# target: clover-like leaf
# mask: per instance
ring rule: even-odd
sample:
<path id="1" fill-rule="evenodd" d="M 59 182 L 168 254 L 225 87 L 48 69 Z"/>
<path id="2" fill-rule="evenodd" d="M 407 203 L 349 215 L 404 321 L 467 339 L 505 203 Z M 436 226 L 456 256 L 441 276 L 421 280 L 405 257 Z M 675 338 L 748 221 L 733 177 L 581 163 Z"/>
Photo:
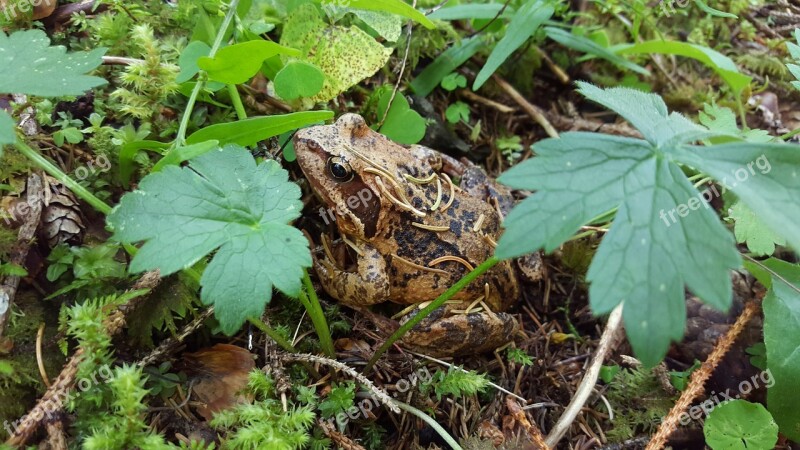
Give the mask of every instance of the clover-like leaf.
<path id="1" fill-rule="evenodd" d="M 288 174 L 274 161 L 268 160 L 258 165 L 247 150 L 237 145 L 230 145 L 194 158 L 187 167 L 167 166 L 161 172 L 150 174 L 142 180 L 138 190 L 124 196 L 120 204 L 107 219 L 120 242 L 145 242 L 130 264 L 131 272 L 159 269 L 164 276 L 191 266 L 204 257 L 216 251 L 201 279 L 202 302 L 215 305 L 215 312 L 223 331 L 229 334 L 235 333 L 247 317 L 260 315 L 271 298 L 273 287 L 290 296 L 296 296 L 300 293 L 303 269 L 312 265 L 307 241 L 299 230 L 288 224 L 301 214 L 300 187 L 288 181 Z"/>
<path id="2" fill-rule="evenodd" d="M 322 88 L 326 76 L 315 65 L 302 61 L 294 60 L 287 63 L 277 74 L 274 79 L 275 92 L 283 99 L 288 100 L 293 100 L 302 97 L 310 97 L 318 93 Z"/>
<path id="3" fill-rule="evenodd" d="M 99 66 L 106 49 L 100 48 L 87 52 L 76 52 L 68 54 L 63 46 L 50 46 L 50 40 L 42 30 L 27 30 L 13 33 L 9 36 L 0 30 L 0 93 L 18 93 L 41 96 L 54 96 L 79 95 L 88 90 L 107 83 L 103 78 L 84 75 Z"/>
<path id="4" fill-rule="evenodd" d="M 388 104 L 392 96 L 392 92 L 388 89 L 380 98 L 378 102 L 378 110 L 380 117 L 386 116 L 383 124 L 379 131 L 394 141 L 404 144 L 410 145 L 418 143 L 424 136 L 426 131 L 426 123 L 420 114 L 410 108 L 410 106 L 405 96 L 399 93 L 395 97 L 390 107 Z M 386 113 L 387 106 L 389 109 L 388 113 Z"/>

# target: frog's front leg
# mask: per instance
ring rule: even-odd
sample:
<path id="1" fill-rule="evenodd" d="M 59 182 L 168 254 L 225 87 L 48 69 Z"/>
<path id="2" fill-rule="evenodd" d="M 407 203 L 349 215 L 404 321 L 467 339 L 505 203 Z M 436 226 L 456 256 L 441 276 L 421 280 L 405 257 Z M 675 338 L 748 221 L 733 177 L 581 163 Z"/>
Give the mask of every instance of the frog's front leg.
<path id="1" fill-rule="evenodd" d="M 493 350 L 500 347 L 511 340 L 518 329 L 518 323 L 511 314 L 484 311 L 466 314 L 460 314 L 450 315 L 445 308 L 438 308 L 403 336 L 402 342 L 413 350 L 433 356 L 454 356 L 479 353 Z"/>
<path id="2" fill-rule="evenodd" d="M 353 307 L 366 306 L 386 301 L 390 294 L 390 285 L 388 277 L 386 260 L 374 247 L 366 243 L 358 249 L 361 253 L 358 258 L 357 272 L 349 272 L 339 268 L 326 258 L 322 260 L 314 259 L 314 267 L 326 292 L 344 304 Z"/>

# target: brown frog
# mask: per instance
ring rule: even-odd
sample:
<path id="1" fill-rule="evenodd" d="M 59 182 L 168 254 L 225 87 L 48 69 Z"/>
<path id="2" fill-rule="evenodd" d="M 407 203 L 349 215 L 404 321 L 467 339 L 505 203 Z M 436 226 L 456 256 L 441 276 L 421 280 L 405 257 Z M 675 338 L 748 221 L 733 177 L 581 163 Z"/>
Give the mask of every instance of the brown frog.
<path id="1" fill-rule="evenodd" d="M 487 200 L 487 193 L 495 194 L 498 188 L 486 187 L 483 171 L 467 168 L 451 158 L 421 146 L 403 146 L 370 129 L 361 116 L 346 113 L 332 125 L 311 127 L 297 132 L 294 142 L 298 162 L 313 189 L 328 208 L 320 211 L 326 221 L 334 220 L 343 240 L 357 255 L 357 267 L 353 272 L 337 267 L 328 244 L 323 259 L 315 258 L 315 269 L 326 292 L 344 304 L 357 308 L 387 301 L 410 305 L 431 301 L 450 287 L 473 268 L 491 256 L 500 233 L 500 214 Z M 433 355 L 456 355 L 491 350 L 510 340 L 518 326 L 511 315 L 502 312 L 520 297 L 520 289 L 514 266 L 504 260 L 454 296 L 449 304 L 435 311 L 405 335 L 403 341 L 408 347 Z M 461 187 L 455 185 L 447 174 L 448 170 L 462 175 Z"/>

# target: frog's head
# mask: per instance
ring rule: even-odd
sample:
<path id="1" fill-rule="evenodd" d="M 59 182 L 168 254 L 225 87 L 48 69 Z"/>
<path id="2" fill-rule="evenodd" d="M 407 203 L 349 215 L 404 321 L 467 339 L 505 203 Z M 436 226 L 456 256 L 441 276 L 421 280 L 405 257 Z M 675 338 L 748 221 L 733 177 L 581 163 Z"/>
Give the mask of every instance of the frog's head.
<path id="1" fill-rule="evenodd" d="M 373 135 L 381 136 L 369 128 L 362 117 L 354 114 L 344 114 L 333 125 L 315 126 L 300 130 L 295 134 L 294 145 L 298 162 L 312 188 L 325 204 L 325 209 L 335 214 L 338 229 L 345 234 L 357 236 L 366 239 L 373 237 L 377 232 L 381 206 L 381 202 L 378 189 L 368 183 L 369 174 L 363 170 L 369 165 L 357 156 L 355 152 L 369 151 L 367 143 Z"/>

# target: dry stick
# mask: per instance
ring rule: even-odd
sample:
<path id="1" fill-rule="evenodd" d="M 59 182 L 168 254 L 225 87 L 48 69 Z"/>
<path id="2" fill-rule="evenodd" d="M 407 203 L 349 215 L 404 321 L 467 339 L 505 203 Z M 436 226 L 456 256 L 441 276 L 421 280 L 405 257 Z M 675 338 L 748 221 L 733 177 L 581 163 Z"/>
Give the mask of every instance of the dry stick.
<path id="1" fill-rule="evenodd" d="M 567 431 L 588 399 L 598 379 L 601 367 L 606 357 L 615 346 L 616 338 L 622 329 L 622 315 L 623 305 L 621 304 L 614 309 L 610 315 L 594 356 L 585 375 L 568 406 L 546 439 L 546 444 L 553 449 Z"/>
<path id="2" fill-rule="evenodd" d="M 357 371 L 346 365 L 338 361 L 318 356 L 307 354 L 284 354 L 279 357 L 284 361 L 297 361 L 302 362 L 317 363 L 329 366 L 339 370 L 354 378 L 371 391 L 377 399 L 392 411 L 399 414 L 400 410 L 388 394 L 382 389 L 377 387 L 368 379 Z"/>
<path id="3" fill-rule="evenodd" d="M 548 447 L 541 432 L 537 426 L 530 423 L 522 407 L 510 397 L 506 397 L 506 405 L 511 415 L 527 432 L 531 440 L 535 445 L 536 450 L 549 450 L 550 447 Z"/>
<path id="4" fill-rule="evenodd" d="M 208 308 L 191 322 L 182 328 L 181 332 L 177 336 L 166 339 L 155 349 L 135 364 L 142 367 L 150 365 L 158 361 L 165 356 L 203 325 L 205 321 L 214 313 L 214 306 Z"/>
<path id="5" fill-rule="evenodd" d="M 759 309 L 759 304 L 755 302 L 746 303 L 745 309 L 727 333 L 719 340 L 714 349 L 700 368 L 692 373 L 689 384 L 660 426 L 657 432 L 650 441 L 645 450 L 659 450 L 663 448 L 670 435 L 676 430 L 679 423 L 680 417 L 693 401 L 704 392 L 704 384 L 727 353 L 743 329 Z"/>
<path id="6" fill-rule="evenodd" d="M 412 30 L 412 21 L 409 20 L 407 26 L 407 41 L 403 59 L 402 60 L 400 72 L 399 71 L 397 82 L 394 87 L 392 94 L 390 98 L 383 116 L 377 125 L 376 129 L 380 128 L 384 123 L 387 117 L 397 93 L 404 74 L 410 49 Z M 413 0 L 412 7 L 416 9 L 416 0 Z"/>
<path id="7" fill-rule="evenodd" d="M 49 388 L 29 413 L 22 418 L 20 423 L 5 443 L 15 447 L 23 447 L 37 430 L 42 423 L 60 414 L 63 407 L 63 402 L 68 396 L 70 390 L 74 384 L 78 368 L 83 358 L 83 348 L 78 348 Z M 104 321 L 104 327 L 110 336 L 113 336 L 121 330 L 125 323 L 125 315 L 141 303 L 141 297 L 133 299 L 110 314 Z M 146 272 L 133 286 L 131 290 L 148 289 L 152 290 L 160 281 L 159 271 Z"/>
<path id="8" fill-rule="evenodd" d="M 42 178 L 32 172 L 28 178 L 26 203 L 30 209 L 25 221 L 20 228 L 17 241 L 12 249 L 10 256 L 10 263 L 23 268 L 39 224 L 43 205 L 43 189 Z M 3 336 L 11 311 L 20 280 L 20 276 L 8 275 L 0 283 L 0 339 Z"/>
<path id="9" fill-rule="evenodd" d="M 322 420 L 318 420 L 317 424 L 325 435 L 329 438 L 340 448 L 344 450 L 366 450 L 364 447 L 353 441 L 348 437 L 342 433 L 336 431 L 332 425 Z"/>
<path id="10" fill-rule="evenodd" d="M 467 99 L 484 105 L 495 109 L 503 114 L 512 114 L 516 109 L 500 103 L 481 96 L 467 89 L 463 89 L 458 91 L 459 95 Z"/>
<path id="11" fill-rule="evenodd" d="M 497 84 L 535 121 L 542 127 L 551 138 L 559 138 L 558 132 L 553 127 L 545 116 L 544 112 L 538 107 L 527 100 L 512 86 L 498 75 L 494 74 L 492 77 Z"/>

